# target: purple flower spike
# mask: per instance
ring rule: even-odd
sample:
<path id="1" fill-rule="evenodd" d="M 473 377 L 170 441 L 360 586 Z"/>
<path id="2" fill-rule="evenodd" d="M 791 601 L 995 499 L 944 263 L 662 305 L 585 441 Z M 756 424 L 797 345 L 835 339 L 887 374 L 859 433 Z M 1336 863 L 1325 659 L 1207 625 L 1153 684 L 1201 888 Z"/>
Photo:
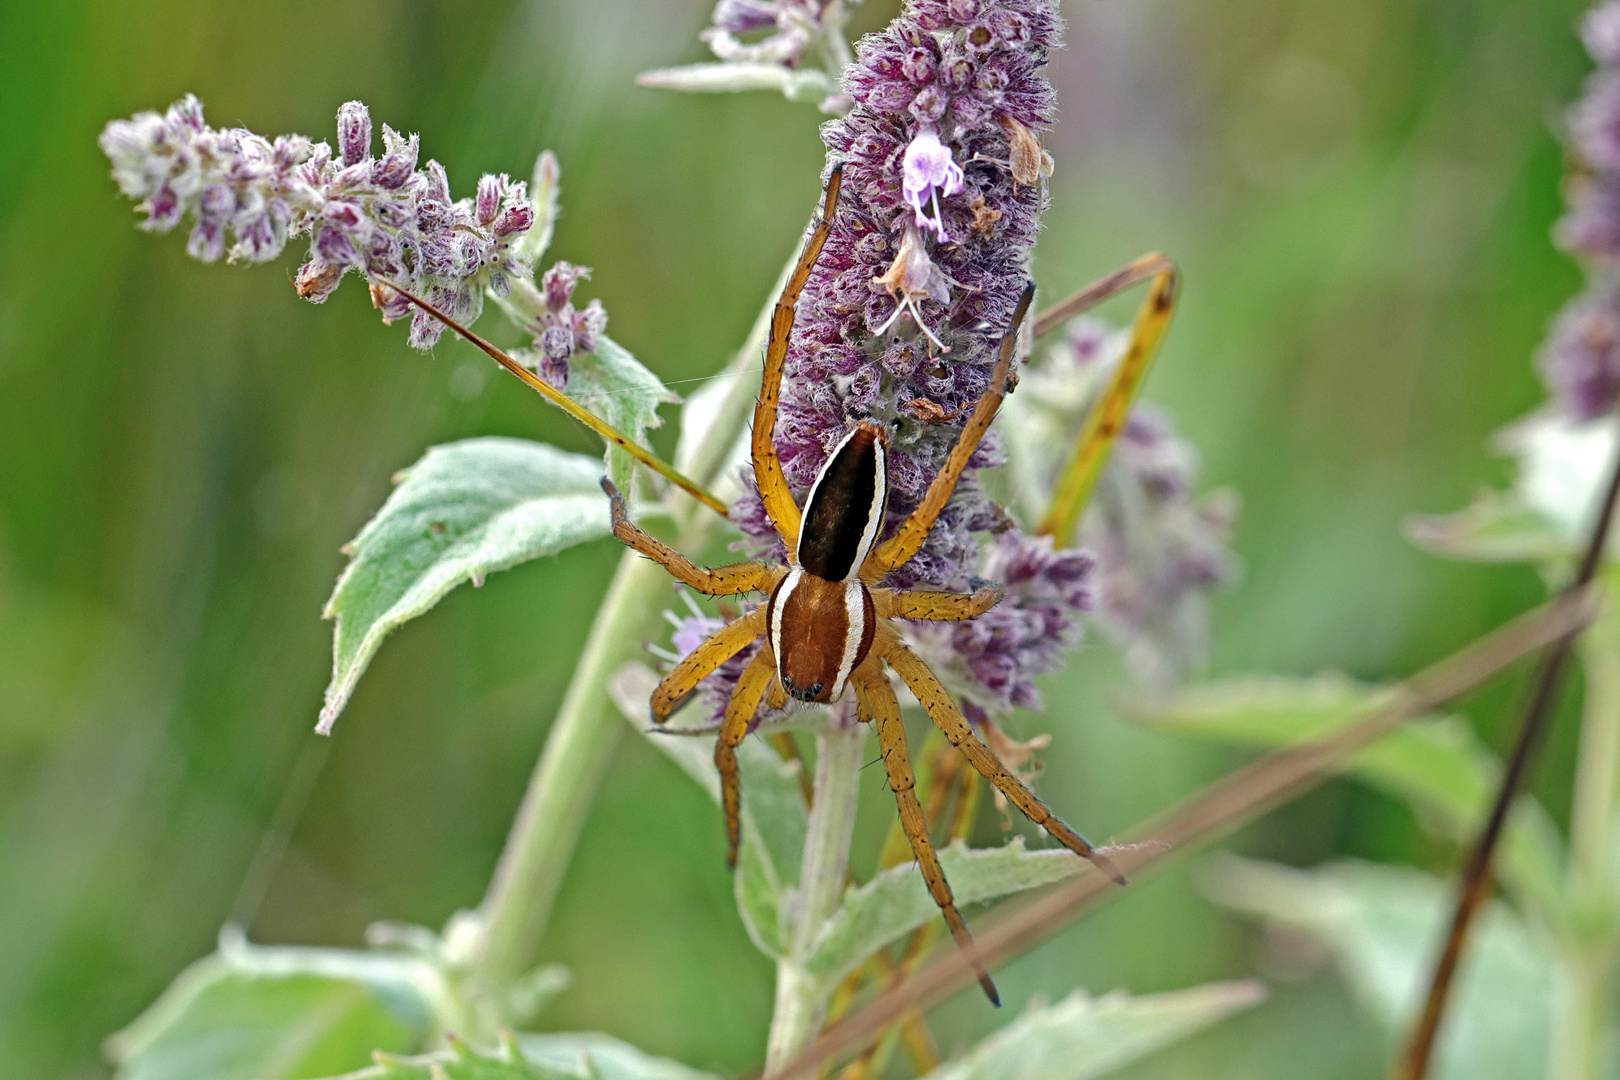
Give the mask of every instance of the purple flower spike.
<path id="1" fill-rule="evenodd" d="M 342 106 L 337 116 L 338 150 L 297 135 L 270 140 L 243 129 L 213 130 L 204 123 L 201 103 L 188 96 L 161 115 L 149 112 L 108 124 L 100 139 L 119 185 L 148 215 L 143 227 L 163 232 L 194 216 L 187 253 L 206 262 L 221 256 L 259 263 L 279 256 L 290 238 L 310 236 L 310 256 L 293 281 L 300 296 L 322 303 L 351 268 L 373 280 L 373 299 L 388 321 L 405 316 L 408 302 L 385 286 L 395 283 L 445 308 L 469 324 L 479 316 L 485 288 L 504 296 L 513 275 L 527 275 L 532 268 L 514 247 L 537 219 L 524 184 L 489 175 L 480 182 L 477 199 L 451 200 L 443 168 L 434 161 L 419 169 L 419 139 L 383 126 L 384 157 L 371 156 L 372 121 L 365 105 L 355 100 Z M 427 349 L 439 338 L 441 325 L 420 312 L 412 317 L 411 344 Z"/>
<path id="2" fill-rule="evenodd" d="M 1055 115 L 1055 96 L 1040 71 L 1061 29 L 1051 0 L 912 0 L 885 31 L 862 40 L 843 87 L 854 104 L 847 115 L 822 126 L 824 142 L 844 164 L 843 194 L 827 243 L 798 303 L 798 319 L 789 353 L 775 439 L 786 477 L 801 501 L 830 451 L 857 420 L 873 420 L 888 429 L 888 536 L 919 503 L 988 383 L 997 348 L 1025 282 L 1045 193 L 1042 184 L 1015 180 L 1009 169 L 1012 129 L 1034 141 Z M 1004 609 L 956 628 L 917 627 L 919 645 L 928 640 L 952 654 L 928 659 L 956 675 L 956 686 L 980 716 L 1037 700 L 1032 677 L 1053 665 L 1078 635 L 1071 614 L 1082 606 L 1080 594 L 1021 593 L 1014 587 Z M 921 551 L 884 584 L 966 590 L 981 575 L 995 580 L 1017 561 L 996 551 L 1046 546 L 1048 564 L 1082 575 L 1091 558 L 1020 536 L 979 485 L 977 471 L 1001 462 L 993 435 L 976 452 Z M 753 554 L 781 558 L 780 542 L 750 485 L 731 512 Z M 1007 32 L 974 42 L 975 28 L 997 11 L 1017 18 L 998 22 Z M 1002 535 L 988 547 L 980 537 L 992 531 Z"/>
<path id="3" fill-rule="evenodd" d="M 902 185 L 906 200 L 913 208 L 917 229 L 930 228 L 936 231 L 942 241 L 950 242 L 940 211 L 936 189 L 941 189 L 946 196 L 959 194 L 964 188 L 964 173 L 932 128 L 923 127 L 909 143 L 903 156 Z M 933 217 L 925 214 L 925 207 L 932 201 Z"/>
<path id="4" fill-rule="evenodd" d="M 1620 0 L 1610 0 L 1589 11 L 1582 24 L 1582 39 L 1598 68 L 1588 79 L 1582 96 L 1568 111 L 1568 139 L 1581 165 L 1568 185 L 1569 207 L 1554 231 L 1559 246 L 1587 263 L 1588 287 L 1558 315 L 1540 352 L 1538 365 L 1558 408 L 1578 420 L 1591 420 L 1613 411 L 1620 400 Z"/>

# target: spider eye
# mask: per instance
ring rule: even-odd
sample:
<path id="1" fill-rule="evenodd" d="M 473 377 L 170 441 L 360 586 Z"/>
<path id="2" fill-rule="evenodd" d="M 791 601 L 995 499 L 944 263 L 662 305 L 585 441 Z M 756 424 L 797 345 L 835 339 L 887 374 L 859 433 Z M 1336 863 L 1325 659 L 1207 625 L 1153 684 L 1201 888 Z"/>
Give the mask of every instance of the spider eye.
<path id="1" fill-rule="evenodd" d="M 784 690 L 790 692 L 796 687 L 792 679 L 784 675 L 779 677 Z"/>
<path id="2" fill-rule="evenodd" d="M 822 692 L 824 685 L 822 682 L 818 681 L 811 688 L 811 693 L 814 695 L 818 695 Z"/>

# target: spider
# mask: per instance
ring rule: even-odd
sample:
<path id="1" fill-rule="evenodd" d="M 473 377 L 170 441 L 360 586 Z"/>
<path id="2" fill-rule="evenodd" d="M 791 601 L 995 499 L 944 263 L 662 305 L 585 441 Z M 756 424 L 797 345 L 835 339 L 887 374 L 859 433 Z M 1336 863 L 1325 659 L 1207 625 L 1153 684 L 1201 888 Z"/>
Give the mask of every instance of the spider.
<path id="1" fill-rule="evenodd" d="M 789 553 L 787 566 L 769 567 L 754 561 L 704 569 L 631 523 L 622 496 L 607 478 L 602 483 L 611 500 L 614 533 L 623 543 L 663 565 L 678 581 L 709 596 L 765 592 L 768 600 L 711 635 L 664 678 L 650 699 L 653 721 L 662 724 L 699 682 L 756 639 L 763 644 L 740 678 L 725 712 L 715 750 L 728 838 L 728 865 L 735 866 L 740 838 L 740 789 L 736 753 L 762 700 L 780 708 L 787 700 L 834 704 L 852 688 L 859 721 L 874 723 L 902 825 L 925 881 L 959 946 L 976 958 L 971 937 L 933 848 L 915 786 L 900 705 L 884 665 L 896 671 L 951 743 L 1020 810 L 1064 845 L 1124 884 L 1121 873 L 1081 835 L 1058 819 L 979 739 L 935 674 L 904 641 L 891 619 L 964 620 L 984 614 L 1004 597 L 1003 587 L 991 583 L 970 594 L 882 588 L 881 581 L 916 556 L 998 409 L 1006 387 L 1018 329 L 1032 301 L 1033 283 L 1025 287 L 1003 339 L 989 385 L 919 506 L 888 541 L 877 543 L 887 499 L 885 429 L 864 420 L 856 424 L 837 445 L 812 485 L 803 510 L 794 502 L 773 443 L 780 385 L 798 298 L 826 241 L 838 200 L 842 166 L 833 166 L 821 216 L 774 311 L 751 439 L 752 462 L 762 502 Z M 992 1002 L 1000 1003 L 994 984 L 975 958 L 979 981 Z"/>

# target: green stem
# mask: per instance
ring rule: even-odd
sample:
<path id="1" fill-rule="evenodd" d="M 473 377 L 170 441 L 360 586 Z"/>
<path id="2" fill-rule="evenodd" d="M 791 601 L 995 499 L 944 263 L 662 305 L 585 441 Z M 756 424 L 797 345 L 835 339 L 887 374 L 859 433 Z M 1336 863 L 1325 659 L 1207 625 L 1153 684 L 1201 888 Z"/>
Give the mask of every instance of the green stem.
<path id="1" fill-rule="evenodd" d="M 1571 808 L 1569 893 L 1573 915 L 1560 955 L 1551 1076 L 1559 1080 L 1595 1080 L 1604 1074 L 1605 1047 L 1608 1042 L 1620 907 L 1614 861 L 1620 837 L 1620 816 L 1616 812 L 1616 795 L 1620 782 L 1620 614 L 1616 611 L 1614 578 L 1609 574 L 1610 609 L 1584 632 L 1577 644 L 1586 677 L 1580 747 Z"/>
<path id="2" fill-rule="evenodd" d="M 596 618 L 567 694 L 552 726 L 480 912 L 483 932 L 473 979 L 498 1002 L 501 988 L 507 987 L 531 965 L 587 813 L 608 764 L 624 730 L 606 690 L 608 679 L 618 667 L 640 655 L 645 631 L 669 596 L 668 576 L 659 565 L 626 550 Z"/>
<path id="3" fill-rule="evenodd" d="M 866 732 L 864 726 L 850 721 L 847 727 L 832 726 L 817 735 L 818 752 L 813 806 L 809 817 L 790 948 L 778 964 L 775 1007 L 767 1045 L 765 1076 L 771 1076 L 804 1049 L 821 1029 L 831 989 L 804 969 L 804 962 L 811 953 L 823 926 L 838 906 L 844 888 L 858 796 Z"/>

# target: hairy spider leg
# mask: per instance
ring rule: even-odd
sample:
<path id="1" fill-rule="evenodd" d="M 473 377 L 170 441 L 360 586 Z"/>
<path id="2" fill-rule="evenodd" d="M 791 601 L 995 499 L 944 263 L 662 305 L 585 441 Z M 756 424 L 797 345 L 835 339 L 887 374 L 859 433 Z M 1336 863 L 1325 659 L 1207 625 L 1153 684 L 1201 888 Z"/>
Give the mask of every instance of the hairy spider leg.
<path id="1" fill-rule="evenodd" d="M 857 696 L 857 709 L 860 720 L 874 722 L 890 787 L 896 799 L 900 820 L 928 889 L 943 915 L 956 941 L 972 962 L 983 990 L 994 1005 L 1001 1003 L 994 983 L 978 958 L 977 950 L 966 924 L 955 904 L 953 894 L 932 845 L 925 816 L 915 791 L 916 783 L 908 752 L 905 728 L 898 700 L 880 661 L 874 655 L 865 662 L 852 680 Z"/>
<path id="2" fill-rule="evenodd" d="M 777 571 L 754 562 L 737 563 L 713 569 L 700 568 L 684 556 L 639 528 L 629 519 L 623 496 L 609 479 L 604 477 L 600 484 L 610 498 L 614 535 L 623 543 L 665 567 L 670 573 L 684 584 L 707 595 L 733 595 L 764 589 Z"/>
<path id="3" fill-rule="evenodd" d="M 761 391 L 754 410 L 751 451 L 756 483 L 763 504 L 776 530 L 791 552 L 797 542 L 802 517 L 786 481 L 773 440 L 783 370 L 794 323 L 796 302 L 828 237 L 836 209 L 842 176 L 842 162 L 833 165 L 827 184 L 823 212 L 774 310 L 765 358 Z"/>
<path id="4" fill-rule="evenodd" d="M 766 643 L 743 671 L 728 706 L 716 744 L 714 760 L 720 775 L 722 799 L 728 839 L 727 867 L 735 868 L 740 844 L 740 784 L 735 750 L 745 737 L 767 687 L 775 673 L 775 663 L 770 648 Z"/>
<path id="5" fill-rule="evenodd" d="M 1006 589 L 998 583 L 992 583 L 971 594 L 962 594 L 944 591 L 914 590 L 899 591 L 875 588 L 871 590 L 877 615 L 881 618 L 900 618 L 931 621 L 960 621 L 974 618 L 990 610 L 1004 598 Z"/>
<path id="6" fill-rule="evenodd" d="M 931 483 L 922 501 L 893 537 L 872 551 L 861 570 L 862 580 L 873 585 L 915 556 L 924 543 L 954 490 L 957 480 L 974 453 L 998 410 L 1003 399 L 1019 328 L 1033 298 L 1034 287 L 1032 281 L 1025 288 L 1012 315 L 1009 327 L 1002 339 L 997 362 L 993 370 L 990 383 L 961 432 L 945 464 Z"/>
<path id="7" fill-rule="evenodd" d="M 1090 842 L 1055 816 L 999 759 L 974 733 L 949 694 L 924 662 L 910 650 L 888 624 L 880 622 L 872 652 L 888 662 L 907 684 L 935 724 L 981 774 L 992 783 L 1032 821 L 1077 854 L 1089 860 L 1118 884 L 1127 884 L 1125 877 L 1111 861 L 1096 851 Z"/>
<path id="8" fill-rule="evenodd" d="M 1132 267 L 1153 265 L 1151 289 L 1136 315 L 1128 348 L 1101 397 L 1088 414 L 1054 490 L 1052 502 L 1035 532 L 1053 536 L 1056 545 L 1066 547 L 1097 483 L 1113 445 L 1125 427 L 1132 404 L 1173 315 L 1178 292 L 1178 273 L 1174 264 L 1162 256 L 1146 256 L 1090 290 L 1081 290 L 1093 304 L 1111 293 L 1100 286 L 1119 282 L 1113 292 L 1141 278 L 1131 276 Z M 1058 307 L 1068 309 L 1068 301 Z"/>
<path id="9" fill-rule="evenodd" d="M 766 609 L 762 605 L 716 631 L 679 662 L 659 684 L 652 695 L 650 706 L 653 723 L 663 724 L 701 681 L 748 645 L 763 635 L 766 622 Z"/>

